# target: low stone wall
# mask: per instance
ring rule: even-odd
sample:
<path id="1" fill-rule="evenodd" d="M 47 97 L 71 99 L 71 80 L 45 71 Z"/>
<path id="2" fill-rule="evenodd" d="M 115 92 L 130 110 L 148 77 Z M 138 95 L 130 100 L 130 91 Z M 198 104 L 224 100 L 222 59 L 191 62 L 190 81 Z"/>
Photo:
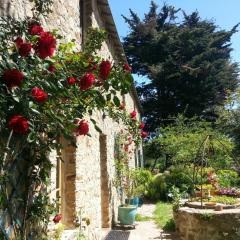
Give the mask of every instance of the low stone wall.
<path id="1" fill-rule="evenodd" d="M 174 218 L 176 223 L 176 227 L 180 237 L 180 240 L 240 240 L 240 209 L 223 210 L 218 212 L 213 210 L 207 209 L 195 209 L 187 207 L 184 207 L 179 209 L 178 213 L 174 213 Z"/>

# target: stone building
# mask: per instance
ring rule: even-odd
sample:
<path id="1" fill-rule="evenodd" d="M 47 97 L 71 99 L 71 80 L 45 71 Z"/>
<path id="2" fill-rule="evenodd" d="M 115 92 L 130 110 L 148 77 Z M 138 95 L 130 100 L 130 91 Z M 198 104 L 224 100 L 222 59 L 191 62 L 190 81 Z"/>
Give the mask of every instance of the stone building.
<path id="1" fill-rule="evenodd" d="M 121 124 L 117 124 L 107 117 L 104 118 L 102 111 L 95 114 L 95 119 L 102 130 L 104 134 L 99 134 L 93 127 L 90 130 L 92 137 L 77 137 L 76 142 L 76 149 L 63 139 L 64 150 L 61 152 L 63 162 L 57 159 L 57 153 L 52 150 L 50 157 L 54 166 L 51 172 L 51 196 L 53 199 L 60 196 L 61 202 L 62 223 L 69 229 L 76 230 L 76 222 L 79 222 L 83 216 L 87 217 L 90 221 L 88 229 L 89 239 L 99 239 L 103 228 L 110 228 L 113 223 L 117 218 L 117 207 L 119 203 L 119 197 L 113 185 L 113 181 L 115 172 L 114 161 L 114 140 L 116 135 L 122 127 Z M 64 35 L 67 40 L 76 39 L 81 47 L 84 47 L 84 40 L 86 36 L 86 32 L 89 27 L 104 28 L 108 34 L 108 39 L 103 45 L 100 54 L 104 59 L 109 59 L 116 62 L 126 62 L 126 58 L 119 38 L 109 5 L 107 0 L 54 0 L 53 11 L 46 20 L 43 20 L 46 29 L 60 29 L 60 33 Z M 27 15 L 31 15 L 31 5 L 28 0 L 0 0 L 0 15 L 11 15 L 17 18 L 21 18 Z M 140 115 L 141 109 L 134 86 L 130 93 L 124 96 L 123 100 L 126 104 L 126 109 L 130 112 L 134 110 Z M 132 166 L 142 166 L 142 148 L 135 150 L 131 157 L 130 162 Z M 73 239 L 72 236 L 67 239 Z"/>

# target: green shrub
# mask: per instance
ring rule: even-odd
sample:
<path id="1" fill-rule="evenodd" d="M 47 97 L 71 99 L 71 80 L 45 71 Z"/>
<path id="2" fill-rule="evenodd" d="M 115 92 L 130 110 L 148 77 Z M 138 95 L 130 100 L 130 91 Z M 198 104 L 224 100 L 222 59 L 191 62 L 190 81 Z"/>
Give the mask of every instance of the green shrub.
<path id="1" fill-rule="evenodd" d="M 152 200 L 166 199 L 167 186 L 165 180 L 165 176 L 161 173 L 156 175 L 152 178 L 152 179 L 149 185 L 145 195 L 148 198 Z"/>
<path id="2" fill-rule="evenodd" d="M 172 167 L 169 174 L 167 174 L 165 180 L 169 191 L 172 186 L 179 188 L 180 192 L 191 192 L 193 188 L 193 168 L 184 166 L 175 166 L 177 167 Z"/>
<path id="3" fill-rule="evenodd" d="M 239 185 L 240 181 L 240 179 L 237 172 L 233 170 L 218 170 L 216 174 L 217 174 L 219 186 L 224 188 L 233 187 Z"/>
<path id="4" fill-rule="evenodd" d="M 189 167 L 181 167 L 177 166 L 179 167 L 173 167 L 163 173 L 160 173 L 156 175 L 152 178 L 152 180 L 149 185 L 145 195 L 146 197 L 152 200 L 164 200 L 162 201 L 168 200 L 168 194 L 172 191 L 170 191 L 173 186 L 179 188 L 180 192 L 188 192 L 190 193 L 193 189 L 193 182 L 192 177 L 193 173 L 193 169 Z"/>
<path id="5" fill-rule="evenodd" d="M 163 230 L 169 232 L 174 232 L 176 230 L 176 226 L 175 222 L 173 218 L 169 219 L 163 227 Z"/>

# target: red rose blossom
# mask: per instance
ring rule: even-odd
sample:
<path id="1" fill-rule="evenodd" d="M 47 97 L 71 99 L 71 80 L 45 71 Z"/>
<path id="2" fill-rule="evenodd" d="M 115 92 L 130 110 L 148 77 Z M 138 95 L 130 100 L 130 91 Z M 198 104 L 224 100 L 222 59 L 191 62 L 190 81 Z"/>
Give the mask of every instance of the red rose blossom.
<path id="1" fill-rule="evenodd" d="M 20 56 L 25 57 L 27 57 L 30 53 L 32 48 L 32 44 L 30 43 L 22 43 L 19 48 L 18 50 L 20 55 Z"/>
<path id="2" fill-rule="evenodd" d="M 42 35 L 40 34 L 44 32 L 43 28 L 39 25 L 34 25 L 30 27 L 29 33 L 32 35 Z"/>
<path id="3" fill-rule="evenodd" d="M 144 138 L 148 137 L 149 133 L 148 135 L 148 132 L 142 131 L 141 133 L 141 137 Z"/>
<path id="4" fill-rule="evenodd" d="M 22 45 L 24 41 L 23 40 L 21 37 L 17 37 L 14 41 L 18 49 L 21 45 Z"/>
<path id="5" fill-rule="evenodd" d="M 128 64 L 124 64 L 123 69 L 127 72 L 131 72 L 132 70 L 132 69 Z"/>
<path id="6" fill-rule="evenodd" d="M 100 80 L 106 80 L 108 77 L 110 73 L 111 69 L 111 65 L 110 61 L 106 60 L 107 61 L 102 61 L 99 66 L 99 74 L 98 76 Z"/>
<path id="7" fill-rule="evenodd" d="M 68 80 L 67 81 L 69 85 L 71 85 L 75 84 L 76 80 L 74 77 L 70 77 L 66 79 Z"/>
<path id="8" fill-rule="evenodd" d="M 41 89 L 37 87 L 35 87 L 32 89 L 32 93 L 31 93 L 33 98 L 38 102 L 41 103 L 47 100 L 48 96 L 48 94 Z"/>
<path id="9" fill-rule="evenodd" d="M 18 115 L 13 116 L 11 119 L 10 119 L 8 123 L 8 127 L 16 133 L 25 134 L 28 132 L 29 128 L 29 124 L 28 120 L 23 117 L 24 116 Z"/>
<path id="10" fill-rule="evenodd" d="M 8 69 L 3 72 L 2 81 L 4 83 L 10 88 L 15 87 L 19 87 L 21 83 L 24 78 L 24 77 L 23 73 L 19 71 L 16 69 Z"/>
<path id="11" fill-rule="evenodd" d="M 142 121 L 139 126 L 140 129 L 142 129 L 146 126 L 145 125 Z"/>
<path id="12" fill-rule="evenodd" d="M 134 111 L 130 113 L 132 119 L 136 119 L 136 115 L 137 115 L 136 111 Z"/>
<path id="13" fill-rule="evenodd" d="M 79 121 L 79 119 L 77 123 L 78 125 L 78 126 L 76 130 L 75 131 L 75 132 L 77 136 L 82 135 L 87 135 L 89 131 L 89 126 L 87 121 L 83 120 Z"/>
<path id="14" fill-rule="evenodd" d="M 81 90 L 88 90 L 93 85 L 95 81 L 95 77 L 94 74 L 90 73 L 86 73 L 80 80 L 79 82 L 79 86 Z"/>
<path id="15" fill-rule="evenodd" d="M 60 222 L 61 218 L 62 220 L 62 215 L 61 214 L 57 214 L 53 219 L 53 221 L 55 224 Z"/>
<path id="16" fill-rule="evenodd" d="M 47 57 L 52 57 L 54 53 L 56 46 L 56 40 L 52 34 L 48 32 L 43 32 L 41 34 L 36 47 L 35 48 L 37 53 L 40 58 L 45 59 Z"/>
<path id="17" fill-rule="evenodd" d="M 55 72 L 56 69 L 54 65 L 50 65 L 48 68 L 48 71 L 53 72 Z"/>

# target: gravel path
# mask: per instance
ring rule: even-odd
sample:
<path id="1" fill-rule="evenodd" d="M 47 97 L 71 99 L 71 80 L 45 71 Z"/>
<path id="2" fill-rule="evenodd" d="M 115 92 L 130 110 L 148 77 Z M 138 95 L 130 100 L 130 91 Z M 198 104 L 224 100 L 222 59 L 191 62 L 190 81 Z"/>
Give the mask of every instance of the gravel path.
<path id="1" fill-rule="evenodd" d="M 180 240 L 175 236 L 171 234 L 165 233 L 164 233 L 162 229 L 157 228 L 156 224 L 152 221 L 146 221 L 142 222 L 136 222 L 136 228 L 131 230 L 130 229 L 122 230 L 112 230 L 108 233 L 107 237 L 104 238 L 104 240 Z M 155 206 L 154 204 L 145 204 L 140 208 L 138 209 L 138 213 L 142 215 L 143 216 L 147 216 L 152 217 Z"/>

